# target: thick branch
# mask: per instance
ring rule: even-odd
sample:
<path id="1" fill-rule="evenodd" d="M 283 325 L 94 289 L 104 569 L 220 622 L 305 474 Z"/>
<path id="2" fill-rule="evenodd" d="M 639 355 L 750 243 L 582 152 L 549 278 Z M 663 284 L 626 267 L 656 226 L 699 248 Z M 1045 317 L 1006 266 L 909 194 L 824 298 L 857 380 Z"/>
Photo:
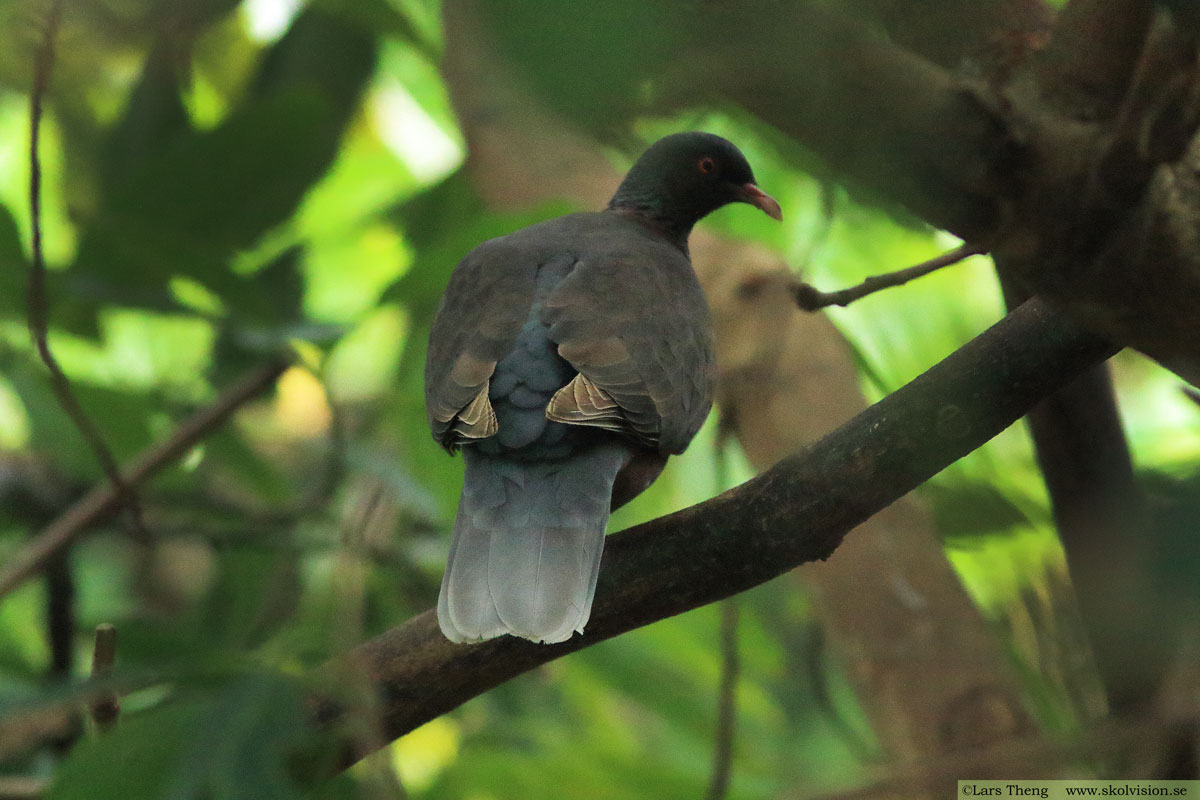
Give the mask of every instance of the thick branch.
<path id="1" fill-rule="evenodd" d="M 720 41 L 702 40 L 698 52 L 718 51 L 712 74 L 684 76 L 676 92 L 684 96 L 710 84 L 814 152 L 840 180 L 886 195 L 929 223 L 971 241 L 993 241 L 992 249 L 1018 264 L 1019 282 L 1109 339 L 1141 350 L 1190 381 L 1200 380 L 1200 328 L 1192 324 L 1200 282 L 1191 249 L 1174 245 L 1199 238 L 1194 156 L 1166 168 L 1156 160 L 1174 158 L 1182 142 L 1192 141 L 1200 115 L 1194 52 L 1171 36 L 1147 36 L 1155 15 L 1148 0 L 1075 0 L 1057 23 L 1038 70 L 1018 69 L 1009 81 L 985 85 L 969 83 L 814 3 L 748 11 L 735 3 L 718 26 Z"/>
<path id="2" fill-rule="evenodd" d="M 1156 3 L 1151 0 L 1072 0 L 1058 16 L 1049 45 L 1041 54 L 1039 68 L 1043 91 L 1065 111 L 1087 118 L 1107 119 L 1114 116 L 1129 86 L 1149 29 Z"/>
<path id="3" fill-rule="evenodd" d="M 397 737 L 515 676 L 558 657 L 641 626 L 741 592 L 806 562 L 828 558 L 849 530 L 1005 429 L 1037 402 L 1083 370 L 1112 354 L 1115 348 L 1032 300 L 921 376 L 803 452 L 790 456 L 762 475 L 710 501 L 613 535 L 608 540 L 588 633 L 558 645 L 545 646 L 507 637 L 475 645 L 452 645 L 440 634 L 432 609 L 358 647 L 348 658 L 382 692 L 384 713 L 381 727 L 388 738 Z M 318 702 L 318 717 L 328 724 L 343 715 L 340 707 L 327 699 Z"/>
<path id="4" fill-rule="evenodd" d="M 1067 554 L 1071 577 L 1096 660 L 1113 712 L 1124 713 L 1151 702 L 1177 646 L 1177 615 L 1164 614 L 1152 590 L 1151 561 L 1158 547 L 1135 476 L 1116 401 L 1110 373 L 1101 365 L 1084 373 L 1032 409 L 1028 419 L 1039 466 L 1045 478 L 1055 522 Z"/>
<path id="5" fill-rule="evenodd" d="M 178 427 L 169 439 L 146 451 L 123 474 L 124 482 L 131 487 L 137 487 L 183 456 L 199 442 L 223 425 L 238 408 L 271 386 L 290 363 L 289 359 L 279 358 L 258 369 L 230 387 L 213 403 L 196 413 Z M 9 560 L 0 573 L 0 598 L 40 571 L 52 557 L 89 527 L 98 523 L 118 510 L 121 504 L 120 492 L 111 483 L 97 487 L 75 503 Z"/>
<path id="6" fill-rule="evenodd" d="M 994 77 L 1007 71 L 1021 62 L 1029 51 L 1042 45 L 1054 15 L 1045 0 L 976 0 L 966 3 L 956 0 L 850 0 L 845 4 L 869 13 L 883 24 L 894 41 L 948 69 L 957 69 L 967 66 L 975 72 Z"/>
<path id="7" fill-rule="evenodd" d="M 996 112 L 937 65 L 882 39 L 866 28 L 816 3 L 772 4 L 749 14 L 741 4 L 730 4 L 727 17 L 704 27 L 712 38 L 701 38 L 698 49 L 718 54 L 711 58 L 711 74 L 698 75 L 689 62 L 689 73 L 680 76 L 680 94 L 694 94 L 698 86 L 714 87 L 815 152 L 841 181 L 887 195 L 933 225 L 975 242 L 993 235 L 1001 218 L 1001 200 L 1011 195 L 1020 151 Z"/>

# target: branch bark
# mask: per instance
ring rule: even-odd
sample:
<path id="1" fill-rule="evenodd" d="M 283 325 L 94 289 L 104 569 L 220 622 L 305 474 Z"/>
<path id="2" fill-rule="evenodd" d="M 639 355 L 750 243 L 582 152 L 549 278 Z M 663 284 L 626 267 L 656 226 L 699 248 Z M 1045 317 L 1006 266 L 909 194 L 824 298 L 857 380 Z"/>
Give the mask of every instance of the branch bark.
<path id="1" fill-rule="evenodd" d="M 752 13 L 735 3 L 719 21 L 706 20 L 708 35 L 695 46 L 697 68 L 689 61 L 689 74 L 677 76 L 676 94 L 693 98 L 698 90 L 714 88 L 815 152 L 839 180 L 857 188 L 885 194 L 931 224 L 969 241 L 989 240 L 1003 220 L 1003 201 L 1013 193 L 1021 149 L 999 114 L 949 72 L 922 57 L 882 40 L 869 29 L 814 2 L 782 6 L 773 3 Z M 715 52 L 711 58 L 700 58 L 702 52 Z"/>
<path id="2" fill-rule="evenodd" d="M 1054 15 L 1045 0 L 978 0 L 965 4 L 957 0 L 844 0 L 845 4 L 869 14 L 885 26 L 893 41 L 947 69 L 962 69 L 1000 79 L 1027 56 L 1028 52 L 1043 46 Z"/>
<path id="3" fill-rule="evenodd" d="M 1067 554 L 1071 577 L 1100 675 L 1113 711 L 1119 714 L 1141 709 L 1152 701 L 1175 649 L 1177 618 L 1163 612 L 1151 587 L 1156 542 L 1144 498 L 1137 485 L 1109 371 L 1102 365 L 1087 371 L 1030 410 L 1029 423 L 1038 461 L 1050 495 L 1055 524 Z"/>
<path id="4" fill-rule="evenodd" d="M 849 530 L 1003 430 L 1044 397 L 1084 369 L 1110 356 L 1116 349 L 1034 299 L 904 387 L 890 395 L 820 441 L 745 484 L 707 502 L 609 537 L 588 633 L 558 645 L 543 646 L 507 637 L 474 645 L 453 645 L 440 634 L 432 609 L 362 645 L 346 656 L 356 673 L 365 674 L 381 693 L 385 738 L 395 738 L 522 672 L 590 645 L 669 616 L 736 594 L 807 562 L 828 558 Z M 342 708 L 330 697 L 314 698 L 315 717 L 327 726 L 342 717 Z M 366 754 L 347 745 L 347 761 Z M 325 668 L 333 674 L 346 668 L 337 661 Z"/>
<path id="5" fill-rule="evenodd" d="M 1113 117 L 1125 95 L 1142 52 L 1156 3 L 1151 0 L 1071 0 L 1058 16 L 1050 43 L 1040 55 L 1038 68 L 1043 92 L 1056 104 L 1080 117 L 1106 119 Z"/>

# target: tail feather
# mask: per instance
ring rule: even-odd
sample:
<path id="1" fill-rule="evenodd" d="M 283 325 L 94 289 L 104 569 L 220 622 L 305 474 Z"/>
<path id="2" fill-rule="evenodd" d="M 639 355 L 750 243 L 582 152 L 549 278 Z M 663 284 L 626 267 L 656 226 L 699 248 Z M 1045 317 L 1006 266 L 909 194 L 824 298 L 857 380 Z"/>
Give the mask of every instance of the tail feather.
<path id="1" fill-rule="evenodd" d="M 456 642 L 493 638 L 506 633 L 541 642 L 561 642 L 582 629 L 590 616 L 615 477 L 632 453 L 626 445 L 614 442 L 597 445 L 557 461 L 525 462 L 499 459 L 464 448 L 467 472 L 438 605 L 438 619 L 444 635 Z"/>

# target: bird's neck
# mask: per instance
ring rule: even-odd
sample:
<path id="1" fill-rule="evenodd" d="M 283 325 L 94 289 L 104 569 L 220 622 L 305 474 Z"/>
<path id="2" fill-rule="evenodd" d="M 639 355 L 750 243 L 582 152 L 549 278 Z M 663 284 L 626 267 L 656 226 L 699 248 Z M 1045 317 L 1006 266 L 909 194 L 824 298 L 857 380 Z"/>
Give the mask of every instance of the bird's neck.
<path id="1" fill-rule="evenodd" d="M 688 238 L 694 225 L 697 220 L 689 216 L 683 217 L 677 214 L 669 214 L 664 211 L 662 201 L 654 198 L 623 195 L 619 192 L 608 204 L 607 211 L 633 220 L 662 236 L 681 250 L 686 256 L 689 252 L 688 247 Z"/>

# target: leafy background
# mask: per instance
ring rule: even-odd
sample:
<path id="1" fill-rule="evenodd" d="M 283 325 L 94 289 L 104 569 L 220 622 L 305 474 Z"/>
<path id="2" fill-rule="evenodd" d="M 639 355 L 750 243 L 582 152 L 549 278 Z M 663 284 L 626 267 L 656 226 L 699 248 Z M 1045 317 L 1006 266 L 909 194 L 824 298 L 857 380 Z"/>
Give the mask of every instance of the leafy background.
<path id="1" fill-rule="evenodd" d="M 107 621 L 119 631 L 117 675 L 130 684 L 117 730 L 67 746 L 51 741 L 1 749 L 0 775 L 46 778 L 49 798 L 283 798 L 296 796 L 462 798 L 621 797 L 701 796 L 709 780 L 720 669 L 718 608 L 704 608 L 609 641 L 510 682 L 394 743 L 330 784 L 307 786 L 294 754 L 323 751 L 303 725 L 303 676 L 331 656 L 433 604 L 462 471 L 427 435 L 421 397 L 424 339 L 441 289 L 458 258 L 478 242 L 570 207 L 565 201 L 520 214 L 488 211 L 461 167 L 465 146 L 442 79 L 440 10 L 435 0 L 196 0 L 97 0 L 67 4 L 42 140 L 44 221 L 54 351 L 118 459 L 126 463 L 244 372 L 287 347 L 299 356 L 273 390 L 140 492 L 154 542 L 137 542 L 119 517 L 71 548 L 57 581 L 33 581 L 0 601 L 0 717 L 53 707 L 88 670 L 93 627 Z M 56 401 L 28 337 L 24 296 L 30 258 L 28 92 L 46 4 L 12 0 L 1 6 L 0 127 L 0 561 L 103 476 Z M 838 665 L 821 648 L 801 570 L 740 598 L 738 716 L 731 798 L 815 795 L 862 782 L 877 748 Z M 1018 622 L 1029 592 L 1065 568 L 1025 430 L 1017 426 L 938 476 L 920 491 L 973 598 L 998 625 L 1049 728 L 1072 728 L 1071 704 L 1038 674 L 1037 632 Z M 609 155 L 619 167 L 663 131 L 704 126 L 743 144 L 763 185 L 783 202 L 789 220 L 782 227 L 727 209 L 704 224 L 725 236 L 756 240 L 828 288 L 921 260 L 954 245 L 948 238 L 828 185 L 788 143 L 735 112 L 713 107 L 683 119 L 643 119 Z M 830 315 L 854 349 L 865 393 L 874 399 L 903 384 L 996 319 L 1003 309 L 989 261 L 980 258 Z M 1200 425 L 1175 380 L 1143 360 L 1123 355 L 1116 360 L 1121 405 L 1139 466 L 1162 499 L 1164 524 L 1194 530 Z M 719 444 L 711 425 L 649 493 L 614 520 L 614 529 L 700 501 L 750 475 L 733 444 Z M 51 597 L 70 592 L 69 646 L 56 668 L 48 633 Z M 516 53 L 562 33 L 516 22 L 496 28 Z M 530 79 L 550 91 L 576 65 L 539 62 Z M 1193 581 L 1200 558 L 1194 547 L 1169 563 L 1166 577 Z M 603 116 L 613 90 L 574 112 Z M 828 221 L 822 206 L 834 191 L 837 213 Z"/>

